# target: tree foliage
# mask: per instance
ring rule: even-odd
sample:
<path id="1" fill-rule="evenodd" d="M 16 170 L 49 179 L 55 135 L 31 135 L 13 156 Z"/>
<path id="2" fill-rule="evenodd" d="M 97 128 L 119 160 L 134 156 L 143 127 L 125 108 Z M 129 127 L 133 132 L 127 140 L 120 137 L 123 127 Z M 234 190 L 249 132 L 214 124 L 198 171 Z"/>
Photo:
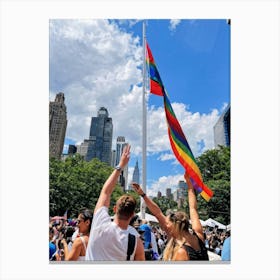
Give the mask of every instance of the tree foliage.
<path id="1" fill-rule="evenodd" d="M 220 146 L 218 148 L 206 151 L 200 156 L 196 159 L 198 165 L 202 174 L 204 181 L 215 180 L 220 180 L 218 179 L 226 180 L 230 180 L 230 147 Z"/>
<path id="2" fill-rule="evenodd" d="M 50 216 L 63 215 L 67 209 L 68 211 L 68 216 L 76 217 L 81 208 L 94 209 L 96 203 L 103 185 L 111 173 L 113 169 L 106 164 L 101 162 L 97 159 L 87 162 L 78 154 L 72 157 L 68 157 L 64 162 L 51 157 L 49 164 L 49 194 Z M 117 186 L 112 194 L 111 205 L 115 203 L 117 198 L 123 193 L 121 187 Z M 112 207 L 110 207 L 111 213 L 112 215 Z"/>
<path id="3" fill-rule="evenodd" d="M 198 196 L 198 208 L 201 220 L 207 219 L 210 217 L 226 225 L 230 223 L 230 147 L 219 146 L 217 149 L 209 150 L 204 153 L 199 157 L 197 159 L 197 163 L 199 167 L 203 177 L 205 184 L 214 192 L 214 196 L 207 202 L 200 196 Z"/>
<path id="4" fill-rule="evenodd" d="M 159 198 L 153 198 L 153 200 L 160 208 L 163 213 L 164 214 L 165 214 L 167 210 L 172 209 L 172 210 L 177 209 L 177 203 L 175 201 L 164 196 L 163 196 Z M 147 209 L 146 212 L 149 213 L 150 213 L 149 209 Z"/>

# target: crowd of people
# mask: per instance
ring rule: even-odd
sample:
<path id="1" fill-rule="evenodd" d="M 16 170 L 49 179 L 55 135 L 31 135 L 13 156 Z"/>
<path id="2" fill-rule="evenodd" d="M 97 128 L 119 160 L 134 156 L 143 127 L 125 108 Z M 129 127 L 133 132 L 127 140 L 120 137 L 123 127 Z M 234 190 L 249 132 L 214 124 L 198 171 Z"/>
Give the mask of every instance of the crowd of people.
<path id="1" fill-rule="evenodd" d="M 94 210 L 82 209 L 76 219 L 51 219 L 49 229 L 49 261 L 56 261 L 170 261 L 180 261 L 197 260 L 201 261 L 222 260 L 230 260 L 230 232 L 221 231 L 217 228 L 203 227 L 200 222 L 197 207 L 196 195 L 187 172 L 184 176 L 188 186 L 188 194 L 189 214 L 182 211 L 163 213 L 157 204 L 146 195 L 138 183 L 132 183 L 133 190 L 143 198 L 148 209 L 158 219 L 158 224 L 151 224 L 135 214 L 136 200 L 132 195 L 124 194 L 118 199 L 113 209 L 115 214 L 113 218 L 109 215 L 110 198 L 117 183 L 120 172 L 128 163 L 130 156 L 130 146 L 128 145 L 124 148 L 119 165 L 114 170 L 104 184 Z"/>

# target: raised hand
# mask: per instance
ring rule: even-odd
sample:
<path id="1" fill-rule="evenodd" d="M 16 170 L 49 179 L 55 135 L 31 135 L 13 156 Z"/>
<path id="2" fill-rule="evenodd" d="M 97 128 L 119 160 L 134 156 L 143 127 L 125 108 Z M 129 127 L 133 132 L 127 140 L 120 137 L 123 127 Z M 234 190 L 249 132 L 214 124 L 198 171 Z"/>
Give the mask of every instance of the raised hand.
<path id="1" fill-rule="evenodd" d="M 122 155 L 120 161 L 119 166 L 123 168 L 128 164 L 130 157 L 130 147 L 131 147 L 129 144 L 124 147 Z"/>
<path id="2" fill-rule="evenodd" d="M 144 193 L 144 192 L 140 186 L 140 185 L 134 182 L 131 183 L 131 184 L 133 188 L 135 191 L 136 192 L 140 195 L 143 195 Z"/>
<path id="3" fill-rule="evenodd" d="M 190 180 L 190 177 L 188 173 L 186 172 L 185 171 L 184 177 L 188 186 L 188 190 L 194 189 L 193 188 L 193 186 Z"/>

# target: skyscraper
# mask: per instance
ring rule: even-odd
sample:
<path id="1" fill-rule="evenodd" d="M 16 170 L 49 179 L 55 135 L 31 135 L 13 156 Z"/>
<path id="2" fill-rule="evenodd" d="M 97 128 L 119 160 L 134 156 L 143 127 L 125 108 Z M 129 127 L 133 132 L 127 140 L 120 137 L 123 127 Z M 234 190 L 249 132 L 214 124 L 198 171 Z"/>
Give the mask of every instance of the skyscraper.
<path id="1" fill-rule="evenodd" d="M 112 150 L 111 155 L 111 166 L 114 167 L 116 162 L 116 150 Z"/>
<path id="2" fill-rule="evenodd" d="M 179 197 L 179 189 L 176 189 L 173 193 L 173 200 L 178 203 Z"/>
<path id="3" fill-rule="evenodd" d="M 68 155 L 74 155 L 77 151 L 77 147 L 75 145 L 71 145 L 71 143 L 68 148 Z"/>
<path id="4" fill-rule="evenodd" d="M 166 191 L 166 197 L 169 199 L 173 198 L 172 197 L 171 188 L 167 188 Z"/>
<path id="5" fill-rule="evenodd" d="M 229 147 L 230 145 L 230 106 L 229 104 L 218 120 L 214 127 L 214 139 L 215 147 L 218 147 L 218 145 L 226 146 Z"/>
<path id="6" fill-rule="evenodd" d="M 111 165 L 111 159 L 112 139 L 113 129 L 112 118 L 109 118 L 108 112 L 105 107 L 101 107 L 98 112 L 97 117 L 92 117 L 90 130 L 89 137 L 89 143 L 88 150 L 86 156 L 86 160 L 89 161 L 94 158 L 98 158 L 101 161 Z"/>
<path id="7" fill-rule="evenodd" d="M 77 145 L 77 153 L 80 154 L 85 160 L 87 153 L 90 141 L 88 139 L 84 139 L 84 141 L 79 145 Z"/>
<path id="8" fill-rule="evenodd" d="M 138 160 L 137 159 L 136 164 L 133 172 L 133 176 L 132 181 L 138 183 L 139 185 L 140 181 L 140 177 L 138 164 Z"/>
<path id="9" fill-rule="evenodd" d="M 118 165 L 119 164 L 123 149 L 127 144 L 126 142 L 125 144 L 125 137 L 123 136 L 119 136 L 117 137 L 116 148 L 116 154 L 115 165 Z"/>
<path id="10" fill-rule="evenodd" d="M 178 183 L 178 199 L 182 199 L 180 200 L 184 203 L 186 201 L 187 191 L 187 185 L 185 181 L 180 180 Z"/>
<path id="11" fill-rule="evenodd" d="M 64 102 L 65 98 L 64 97 L 64 93 L 59 92 L 61 93 L 56 94 L 55 101 L 50 101 L 49 106 L 49 156 L 51 157 L 55 157 L 59 159 L 60 159 L 63 151 L 64 142 L 65 138 L 67 123 L 67 117 L 66 106 Z"/>
<path id="12" fill-rule="evenodd" d="M 115 158 L 116 156 L 115 165 L 115 166 L 119 164 L 124 147 L 128 144 L 125 141 L 125 137 L 123 136 L 118 136 L 117 138 L 116 149 Z M 124 169 L 124 170 L 121 171 L 119 178 L 119 182 L 125 192 L 128 186 L 128 165 L 126 165 Z"/>

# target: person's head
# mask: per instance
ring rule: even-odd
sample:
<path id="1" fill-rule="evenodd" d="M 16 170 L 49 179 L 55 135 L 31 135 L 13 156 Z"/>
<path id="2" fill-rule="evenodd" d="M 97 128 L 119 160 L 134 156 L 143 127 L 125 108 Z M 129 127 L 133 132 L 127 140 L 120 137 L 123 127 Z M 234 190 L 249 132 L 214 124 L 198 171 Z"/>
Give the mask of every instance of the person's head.
<path id="1" fill-rule="evenodd" d="M 93 216 L 93 211 L 92 211 L 88 209 L 84 209 L 82 210 L 81 210 L 76 223 L 80 233 L 84 233 L 85 234 L 90 232 Z"/>
<path id="2" fill-rule="evenodd" d="M 121 220 L 126 220 L 130 221 L 131 219 L 134 215 L 135 214 L 136 202 L 135 198 L 130 195 L 122 195 L 117 201 L 115 207 L 114 205 L 114 210 L 118 219 Z"/>
<path id="3" fill-rule="evenodd" d="M 138 219 L 139 219 L 138 215 L 134 215 L 130 221 L 129 225 L 134 227 L 136 224 L 137 222 L 138 224 Z"/>
<path id="4" fill-rule="evenodd" d="M 55 222 L 55 226 L 58 231 L 61 231 L 63 227 L 63 222 L 61 219 Z"/>
<path id="5" fill-rule="evenodd" d="M 170 228 L 171 233 L 173 237 L 178 238 L 176 237 L 180 237 L 185 233 L 189 231 L 189 219 L 188 215 L 185 212 L 181 211 L 177 211 L 179 212 L 171 213 L 167 216 L 167 227 Z"/>
<path id="6" fill-rule="evenodd" d="M 179 212 L 172 213 L 172 212 L 166 217 L 167 221 L 166 225 L 170 232 L 171 236 L 168 243 L 167 244 L 163 254 L 163 260 L 170 260 L 175 253 L 180 247 L 185 238 L 184 234 L 189 233 L 189 218 L 188 216 L 185 212 L 181 211 L 177 211 Z"/>
<path id="7" fill-rule="evenodd" d="M 55 232 L 53 227 L 51 226 L 49 226 L 49 240 L 51 241 L 53 239 Z"/>
<path id="8" fill-rule="evenodd" d="M 147 220 L 143 219 L 142 220 L 142 224 L 147 224 L 148 223 Z"/>
<path id="9" fill-rule="evenodd" d="M 211 245 L 213 249 L 217 248 L 219 244 L 217 240 L 213 240 L 213 243 L 212 241 Z"/>

